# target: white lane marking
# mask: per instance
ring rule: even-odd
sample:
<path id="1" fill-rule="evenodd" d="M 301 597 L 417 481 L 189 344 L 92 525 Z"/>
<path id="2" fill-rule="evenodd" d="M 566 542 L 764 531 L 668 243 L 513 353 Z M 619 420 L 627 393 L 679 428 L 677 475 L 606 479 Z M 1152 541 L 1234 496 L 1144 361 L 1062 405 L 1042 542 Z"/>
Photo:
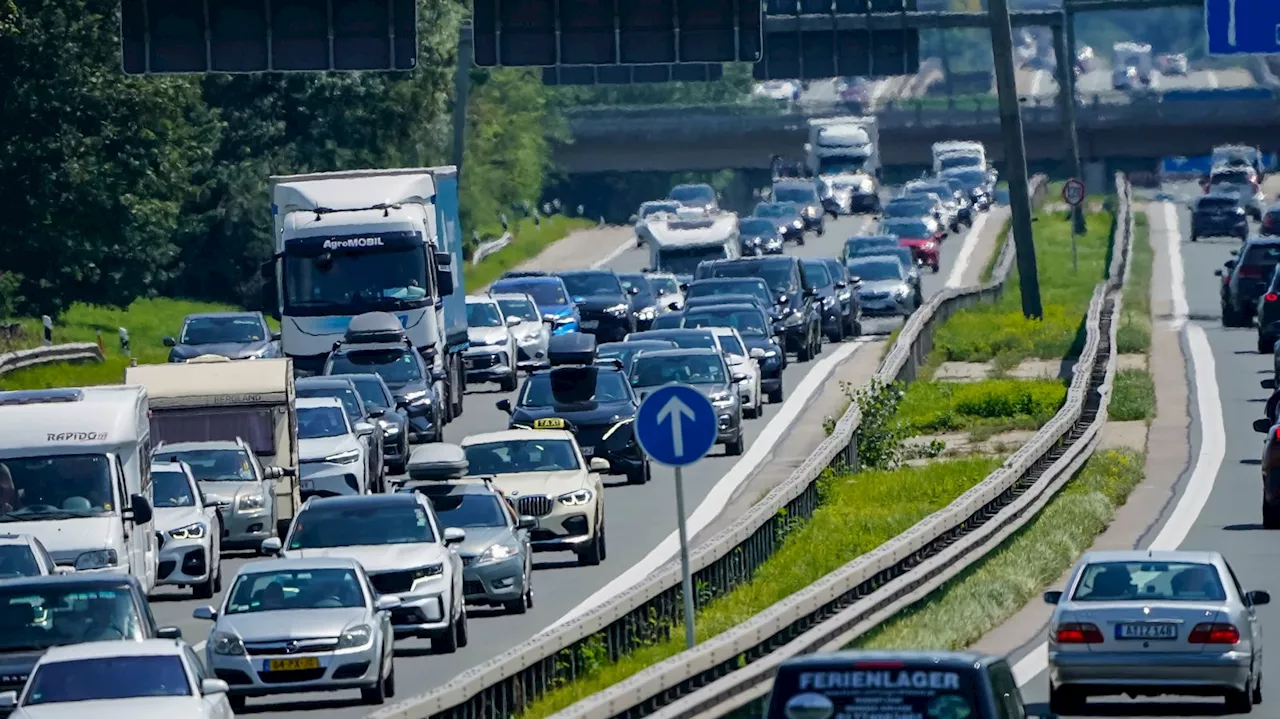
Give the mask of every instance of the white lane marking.
<path id="1" fill-rule="evenodd" d="M 1183 321 L 1192 363 L 1191 373 L 1196 383 L 1196 399 L 1201 431 L 1201 443 L 1192 474 L 1182 495 L 1161 530 L 1147 548 L 1156 550 L 1176 549 L 1185 539 L 1211 494 L 1225 453 L 1225 432 L 1222 407 L 1216 375 L 1216 363 L 1207 335 L 1200 325 L 1186 323 L 1186 290 L 1181 273 L 1181 251 L 1175 239 L 1170 242 L 1170 266 L 1177 269 L 1173 289 L 1175 322 Z M 1019 661 L 1012 669 L 1018 686 L 1023 686 L 1047 669 L 1047 643 L 1041 643 Z M 1166 232 L 1176 237 L 1181 235 L 1177 230 L 1178 217 L 1171 203 L 1161 203 L 1173 224 L 1166 225 Z"/>
<path id="2" fill-rule="evenodd" d="M 963 243 L 947 280 L 946 287 L 952 288 L 961 286 L 964 282 L 964 275 L 971 258 L 979 242 L 981 230 L 985 225 L 989 217 L 989 213 L 982 213 L 977 216 L 964 238 Z"/>
<path id="3" fill-rule="evenodd" d="M 207 643 L 207 640 L 203 640 L 198 643 L 192 646 L 193 650 L 197 653 L 202 653 Z"/>
<path id="4" fill-rule="evenodd" d="M 1179 219 L 1174 204 L 1170 202 L 1161 202 L 1164 218 L 1164 233 L 1167 246 L 1172 293 L 1173 316 L 1171 320 L 1172 328 L 1176 331 L 1180 330 L 1186 323 L 1189 312 L 1185 289 L 1185 275 L 1180 247 L 1181 235 L 1179 229 Z"/>
<path id="5" fill-rule="evenodd" d="M 638 249 L 633 238 L 623 243 L 612 251 L 609 255 L 591 264 L 590 269 L 598 269 L 607 265 L 621 256 L 631 249 Z"/>
<path id="6" fill-rule="evenodd" d="M 867 342 L 865 337 L 842 344 L 810 370 L 740 460 L 718 480 L 706 497 L 688 519 L 688 532 L 691 537 L 707 527 L 723 510 L 735 493 L 767 459 L 783 436 L 799 418 L 812 396 L 819 392 L 832 372 Z M 618 596 L 661 566 L 679 552 L 678 532 L 672 532 L 641 560 L 582 602 L 544 630 L 548 631 Z"/>
<path id="7" fill-rule="evenodd" d="M 1217 89 L 1220 85 L 1218 76 L 1215 71 L 1210 70 L 1206 72 L 1206 83 L 1210 89 Z"/>

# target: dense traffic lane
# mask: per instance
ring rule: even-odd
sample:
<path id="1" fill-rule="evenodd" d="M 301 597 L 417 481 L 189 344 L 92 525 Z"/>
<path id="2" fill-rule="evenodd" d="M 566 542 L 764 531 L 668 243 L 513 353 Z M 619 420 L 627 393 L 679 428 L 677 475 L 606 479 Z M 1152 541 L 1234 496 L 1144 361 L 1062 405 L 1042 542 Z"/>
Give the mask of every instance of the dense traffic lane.
<path id="1" fill-rule="evenodd" d="M 1256 353 L 1256 329 L 1224 329 L 1220 323 L 1219 279 L 1212 274 L 1241 244 L 1235 240 L 1203 240 L 1190 244 L 1187 233 L 1189 222 L 1185 202 L 1199 192 L 1193 185 L 1168 186 L 1178 203 L 1152 203 L 1152 243 L 1159 243 L 1167 236 L 1159 231 L 1174 217 L 1185 278 L 1188 321 L 1200 326 L 1207 336 L 1215 370 L 1211 376 L 1192 376 L 1192 464 L 1213 462 L 1215 448 L 1222 450 L 1222 461 L 1205 476 L 1214 478 L 1211 492 L 1178 548 L 1221 551 L 1234 568 L 1245 590 L 1264 589 L 1280 596 L 1280 580 L 1276 572 L 1276 535 L 1261 529 L 1259 457 L 1261 442 L 1251 423 L 1262 415 L 1261 408 L 1270 391 L 1261 389 L 1259 381 L 1271 375 L 1271 359 Z M 1089 715 L 1154 717 L 1213 716 L 1226 714 L 1222 700 L 1177 697 L 1139 698 L 1102 697 L 1089 701 Z M 1273 648 L 1271 658 L 1263 667 L 1264 703 L 1253 710 L 1260 716 L 1280 716 L 1280 694 L 1267 695 L 1267 687 L 1280 692 L 1280 665 Z M 1195 398 L 1208 390 L 1220 402 L 1225 444 L 1216 448 L 1218 433 L 1206 429 Z M 1042 672 L 1022 687 L 1023 695 L 1033 707 L 1047 711 L 1047 679 Z M 1273 643 L 1280 641 L 1280 607 L 1274 604 L 1257 608 L 1265 634 L 1269 634 Z M 1173 504 L 1141 541 L 1144 547 L 1165 531 Z M 1178 502 L 1196 493 L 1185 486 L 1179 488 Z M 1184 332 L 1183 345 L 1195 353 Z M 1177 532 L 1178 520 L 1166 531 Z"/>
<path id="2" fill-rule="evenodd" d="M 610 479 L 605 499 L 609 557 L 597 567 L 578 567 L 571 553 L 537 554 L 534 579 L 535 607 L 522 616 L 503 616 L 482 608 L 469 612 L 470 645 L 449 656 L 429 655 L 429 640 L 406 640 L 397 644 L 397 695 L 402 698 L 427 690 L 525 640 L 552 623 L 641 560 L 675 529 L 673 482 L 670 470 L 654 465 L 652 481 L 644 486 L 628 486 L 621 477 Z M 508 417 L 494 406 L 499 399 L 514 397 L 483 385 L 467 394 L 465 414 L 446 429 L 446 440 L 457 441 L 468 435 L 505 429 Z M 338 694 L 309 694 L 250 700 L 249 711 L 324 710 L 326 717 L 347 719 L 362 716 L 368 711 L 346 692 Z M 788 245 L 788 253 L 803 256 L 838 256 L 845 237 L 865 231 L 875 222 L 868 217 L 858 216 L 829 221 L 823 238 L 810 234 L 804 246 Z M 720 448 L 685 474 L 686 500 L 691 512 L 721 477 L 742 458 L 724 457 Z M 183 592 L 168 602 L 163 594 L 153 602 L 158 622 L 182 626 L 192 644 L 205 639 L 209 625 L 191 618 L 192 608 L 201 605 Z M 944 285 L 965 237 L 962 233 L 943 242 L 942 272 L 925 275 L 925 292 L 929 295 Z M 779 428 L 768 429 L 769 422 L 779 413 L 779 406 L 765 405 L 764 417 L 746 422 L 747 449 L 765 432 L 777 436 Z M 810 369 L 833 351 L 830 343 L 816 361 L 802 364 L 792 361 L 783 375 L 788 399 Z M 613 260 L 609 266 L 620 271 L 638 271 L 648 263 L 648 252 L 632 248 Z M 877 320 L 864 323 L 869 332 L 889 332 L 900 323 L 896 320 Z M 227 589 L 235 567 L 246 561 L 240 558 L 224 563 Z M 984 263 L 986 258 L 973 256 L 970 263 Z"/>

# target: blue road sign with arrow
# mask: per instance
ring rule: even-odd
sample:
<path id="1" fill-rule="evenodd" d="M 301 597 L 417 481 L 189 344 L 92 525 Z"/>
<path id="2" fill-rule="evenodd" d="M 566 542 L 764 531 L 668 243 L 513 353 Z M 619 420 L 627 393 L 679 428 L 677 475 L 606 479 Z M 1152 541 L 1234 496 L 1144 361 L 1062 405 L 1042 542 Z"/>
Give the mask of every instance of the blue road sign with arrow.
<path id="1" fill-rule="evenodd" d="M 687 385 L 668 385 L 655 390 L 642 401 L 633 424 L 637 441 L 651 460 L 667 466 L 680 467 L 692 464 L 704 457 L 716 443 L 718 432 L 718 421 L 712 404 L 701 392 Z"/>
<path id="2" fill-rule="evenodd" d="M 1280 54 L 1280 4 L 1274 0 L 1205 0 L 1205 19 L 1208 53 L 1213 55 Z"/>

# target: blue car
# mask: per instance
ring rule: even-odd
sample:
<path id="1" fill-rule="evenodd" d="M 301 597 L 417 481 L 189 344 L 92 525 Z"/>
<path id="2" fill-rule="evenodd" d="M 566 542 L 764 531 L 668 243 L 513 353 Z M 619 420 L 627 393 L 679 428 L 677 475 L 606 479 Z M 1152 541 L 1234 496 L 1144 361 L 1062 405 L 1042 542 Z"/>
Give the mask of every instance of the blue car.
<path id="1" fill-rule="evenodd" d="M 543 314 L 543 320 L 551 325 L 553 335 L 560 335 L 579 331 L 580 316 L 578 309 L 571 299 L 568 291 L 562 279 L 555 276 L 524 276 L 502 278 L 495 282 L 489 289 L 490 294 L 509 293 L 522 293 L 531 296 Z"/>

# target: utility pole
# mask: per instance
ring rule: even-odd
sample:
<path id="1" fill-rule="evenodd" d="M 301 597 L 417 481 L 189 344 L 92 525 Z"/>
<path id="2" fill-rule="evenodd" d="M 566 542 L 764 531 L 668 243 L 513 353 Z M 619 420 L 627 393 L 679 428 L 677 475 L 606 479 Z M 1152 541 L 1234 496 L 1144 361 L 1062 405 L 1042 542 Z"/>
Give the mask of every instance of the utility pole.
<path id="1" fill-rule="evenodd" d="M 472 25 L 469 19 L 460 23 L 457 50 L 457 63 L 455 73 L 455 97 L 453 111 L 453 163 L 457 169 L 460 183 L 464 156 L 467 113 L 470 85 L 470 74 L 474 57 Z"/>
<path id="2" fill-rule="evenodd" d="M 1076 117 L 1077 99 L 1074 67 L 1077 53 L 1074 28 L 1075 15 L 1071 13 L 1064 13 L 1062 28 L 1053 27 L 1055 46 L 1055 50 L 1059 55 L 1058 70 L 1060 75 L 1065 81 L 1060 80 L 1059 85 L 1062 104 L 1064 125 L 1068 133 L 1069 166 L 1074 177 L 1083 181 L 1083 165 L 1079 142 L 1078 129 Z M 1086 232 L 1083 204 L 1072 207 L 1073 236 L 1082 235 Z"/>
<path id="3" fill-rule="evenodd" d="M 1013 55 L 1013 42 L 1008 0 L 989 0 L 989 11 L 995 75 L 1005 154 L 1016 258 L 1020 282 L 1022 309 L 1026 317 L 1039 319 L 1043 317 L 1033 236 L 1028 174 Z"/>

